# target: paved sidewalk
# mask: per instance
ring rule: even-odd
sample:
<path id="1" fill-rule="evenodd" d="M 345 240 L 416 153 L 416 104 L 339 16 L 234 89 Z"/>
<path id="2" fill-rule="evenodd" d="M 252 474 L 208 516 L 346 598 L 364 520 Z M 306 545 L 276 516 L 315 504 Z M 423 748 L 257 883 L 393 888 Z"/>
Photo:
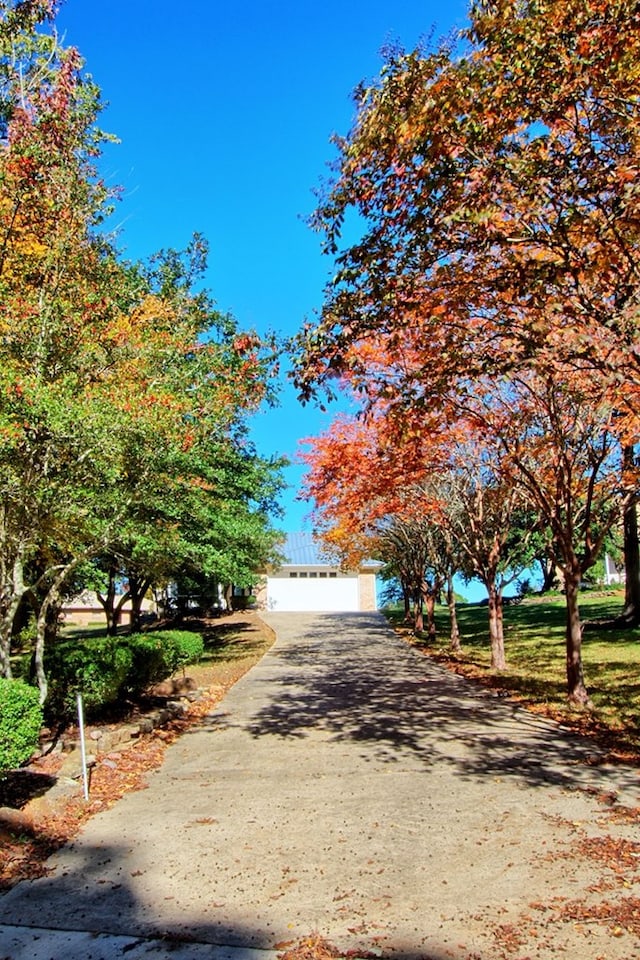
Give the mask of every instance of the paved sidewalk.
<path id="1" fill-rule="evenodd" d="M 159 956 L 182 960 L 250 960 L 314 930 L 348 950 L 435 960 L 492 960 L 503 955 L 493 935 L 498 924 L 525 932 L 536 924 L 537 937 L 514 957 L 624 960 L 640 956 L 640 942 L 625 930 L 614 937 L 601 925 L 554 921 L 560 897 L 590 903 L 605 895 L 589 889 L 605 869 L 561 855 L 578 836 L 632 838 L 634 826 L 610 823 L 596 795 L 615 791 L 621 804 L 640 806 L 640 780 L 637 769 L 598 765 L 594 746 L 444 671 L 407 647 L 376 614 L 279 615 L 265 617 L 279 635 L 273 650 L 233 688 L 215 713 L 169 748 L 162 768 L 150 776 L 148 789 L 129 795 L 89 821 L 79 838 L 52 858 L 53 875 L 15 888 L 0 899 L 0 956 L 18 960 L 105 960 Z M 636 874 L 630 871 L 626 895 L 640 895 Z"/>

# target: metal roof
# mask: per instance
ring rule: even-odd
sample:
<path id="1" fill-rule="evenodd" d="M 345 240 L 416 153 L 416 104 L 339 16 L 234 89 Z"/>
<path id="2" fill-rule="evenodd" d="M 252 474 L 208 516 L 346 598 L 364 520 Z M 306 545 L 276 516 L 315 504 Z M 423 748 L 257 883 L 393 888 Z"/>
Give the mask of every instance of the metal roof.
<path id="1" fill-rule="evenodd" d="M 303 532 L 287 533 L 287 538 L 282 549 L 285 557 L 284 565 L 299 566 L 336 566 L 321 555 L 319 546 L 312 534 Z"/>
<path id="2" fill-rule="evenodd" d="M 315 538 L 312 533 L 303 532 L 287 533 L 282 550 L 285 558 L 282 566 L 311 566 L 339 568 L 339 561 L 329 559 L 323 555 L 321 545 Z M 376 569 L 382 566 L 380 562 L 368 559 L 361 562 L 360 567 Z"/>

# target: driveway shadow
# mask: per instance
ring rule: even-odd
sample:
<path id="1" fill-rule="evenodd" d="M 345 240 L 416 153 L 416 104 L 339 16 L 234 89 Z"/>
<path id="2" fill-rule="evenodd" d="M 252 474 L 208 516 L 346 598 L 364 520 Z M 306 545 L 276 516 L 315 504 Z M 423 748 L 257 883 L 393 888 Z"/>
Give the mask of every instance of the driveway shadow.
<path id="1" fill-rule="evenodd" d="M 412 650 L 392 632 L 380 614 L 327 614 L 316 617 L 293 637 L 285 615 L 269 618 L 282 640 L 270 655 L 278 659 L 269 696 L 247 725 L 252 737 L 306 738 L 321 731 L 337 742 L 365 743 L 376 760 L 388 764 L 416 761 L 427 769 L 438 763 L 448 763 L 461 778 L 516 776 L 531 786 L 549 785 L 605 791 L 610 789 L 610 771 L 599 770 L 606 756 L 595 743 L 526 710 L 448 671 Z M 620 767 L 615 776 L 626 786 L 638 788 L 637 770 Z"/>
<path id="2" fill-rule="evenodd" d="M 282 929 L 268 929 L 271 924 L 256 925 L 251 918 L 230 921 L 221 905 L 209 904 L 201 914 L 194 913 L 188 891 L 176 889 L 175 896 L 164 897 L 175 904 L 164 914 L 161 896 L 152 904 L 142 902 L 136 891 L 137 873 L 131 862 L 130 851 L 117 845 L 99 846 L 81 843 L 72 845 L 64 851 L 63 863 L 52 876 L 29 882 L 25 881 L 0 897 L 0 954 L 13 960 L 108 960 L 123 956 L 129 960 L 147 960 L 151 957 L 175 960 L 251 960 L 274 958 L 303 938 L 308 942 L 305 956 L 309 956 L 310 942 L 319 935 L 317 930 L 294 929 L 292 922 Z M 440 946 L 434 935 L 434 948 L 424 952 L 404 948 L 403 943 L 415 942 L 415 929 L 407 930 L 407 937 L 398 931 L 388 952 L 374 940 L 368 942 L 366 934 L 348 930 L 346 922 L 342 949 L 349 950 L 351 956 L 365 956 L 373 947 L 381 960 L 470 960 L 471 954 L 461 946 L 454 950 Z M 323 960 L 324 952 L 319 947 L 311 954 L 318 960 Z M 473 952 L 473 960 L 492 960 L 489 956 Z M 178 919 L 181 899 L 185 907 L 183 919 Z"/>

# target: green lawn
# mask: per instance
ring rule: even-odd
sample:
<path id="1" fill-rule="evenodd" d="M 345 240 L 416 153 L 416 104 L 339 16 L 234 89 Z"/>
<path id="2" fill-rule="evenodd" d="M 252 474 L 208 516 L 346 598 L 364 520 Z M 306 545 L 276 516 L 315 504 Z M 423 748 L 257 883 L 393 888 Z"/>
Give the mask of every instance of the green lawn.
<path id="1" fill-rule="evenodd" d="M 484 683 L 503 689 L 533 708 L 582 726 L 615 734 L 621 745 L 640 749 L 640 630 L 611 630 L 592 624 L 584 631 L 583 656 L 586 685 L 594 707 L 587 713 L 571 708 L 566 700 L 564 627 L 565 623 L 564 599 L 560 596 L 543 599 L 529 597 L 517 606 L 507 606 L 504 611 L 505 645 L 508 669 L 500 673 L 491 671 L 486 606 L 460 603 L 457 608 L 463 651 L 462 656 L 453 657 L 448 650 L 449 625 L 447 608 L 439 608 L 437 615 L 438 639 L 435 645 L 428 647 L 420 637 L 411 640 L 427 654 Z M 622 592 L 611 591 L 585 593 L 581 598 L 581 616 L 585 623 L 614 617 L 622 608 Z M 389 615 L 397 624 L 398 613 Z"/>

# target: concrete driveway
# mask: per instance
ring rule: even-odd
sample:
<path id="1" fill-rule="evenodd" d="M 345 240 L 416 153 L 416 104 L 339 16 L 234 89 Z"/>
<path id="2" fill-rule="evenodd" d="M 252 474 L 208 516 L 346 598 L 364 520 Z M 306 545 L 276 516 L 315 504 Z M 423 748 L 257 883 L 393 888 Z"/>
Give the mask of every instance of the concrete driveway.
<path id="1" fill-rule="evenodd" d="M 279 637 L 271 652 L 232 689 L 215 713 L 168 748 L 162 768 L 150 776 L 148 789 L 125 796 L 115 807 L 91 819 L 75 842 L 52 857 L 50 877 L 19 885 L 0 899 L 0 956 L 18 960 L 98 959 L 164 956 L 180 960 L 250 958 L 283 949 L 282 944 L 316 931 L 346 950 L 434 960 L 494 960 L 502 955 L 506 935 L 523 938 L 517 957 L 625 960 L 640 956 L 640 940 L 630 932 L 562 918 L 563 904 L 598 905 L 617 896 L 640 896 L 637 870 L 628 868 L 625 888 L 589 889 L 609 878 L 610 869 L 569 851 L 580 841 L 615 836 L 621 843 L 634 838 L 635 825 L 611 820 L 598 795 L 616 793 L 618 805 L 640 806 L 640 781 L 637 769 L 603 764 L 594 746 L 439 668 L 404 645 L 377 614 L 265 615 Z"/>

